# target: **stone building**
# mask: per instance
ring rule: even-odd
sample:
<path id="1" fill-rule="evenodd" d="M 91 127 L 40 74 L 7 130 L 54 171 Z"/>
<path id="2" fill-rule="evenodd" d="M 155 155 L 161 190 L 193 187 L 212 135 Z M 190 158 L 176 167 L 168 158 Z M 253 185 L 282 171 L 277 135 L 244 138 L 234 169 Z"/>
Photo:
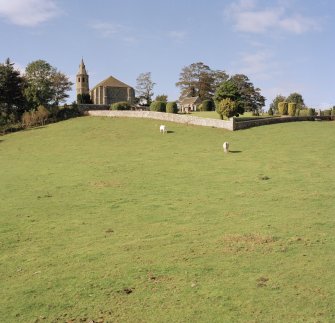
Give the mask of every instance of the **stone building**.
<path id="1" fill-rule="evenodd" d="M 111 76 L 97 84 L 96 86 L 89 90 L 89 76 L 86 71 L 84 63 L 82 59 L 77 76 L 76 80 L 76 84 L 77 94 L 85 94 L 89 93 L 93 104 L 100 105 L 109 105 L 117 102 L 126 101 L 133 105 L 135 96 L 135 90 L 130 86 Z"/>
<path id="2" fill-rule="evenodd" d="M 100 104 L 109 105 L 117 102 L 126 101 L 132 104 L 134 103 L 135 93 L 134 89 L 130 86 L 118 80 L 112 76 L 111 76 L 96 85 L 90 92 L 90 97 L 94 104 Z"/>
<path id="3" fill-rule="evenodd" d="M 186 97 L 181 100 L 180 105 L 180 111 L 184 113 L 187 113 L 193 111 L 197 111 L 199 106 L 201 103 L 201 99 L 197 96 L 195 97 Z"/>

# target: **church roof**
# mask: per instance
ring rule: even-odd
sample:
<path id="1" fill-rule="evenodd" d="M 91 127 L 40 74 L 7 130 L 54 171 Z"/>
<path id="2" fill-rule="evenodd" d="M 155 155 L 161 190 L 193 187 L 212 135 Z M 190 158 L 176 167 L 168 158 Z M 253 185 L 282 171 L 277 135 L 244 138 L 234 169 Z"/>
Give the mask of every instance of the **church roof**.
<path id="1" fill-rule="evenodd" d="M 128 88 L 132 88 L 132 87 L 124 83 L 117 79 L 112 76 L 109 76 L 109 77 L 99 83 L 93 88 L 92 87 L 91 91 L 98 87 L 102 86 L 107 87 L 116 87 L 121 88 L 125 87 Z"/>
<path id="2" fill-rule="evenodd" d="M 194 97 L 186 97 L 183 99 L 182 99 L 181 103 L 182 105 L 195 104 L 200 103 L 200 100 L 198 96 Z"/>

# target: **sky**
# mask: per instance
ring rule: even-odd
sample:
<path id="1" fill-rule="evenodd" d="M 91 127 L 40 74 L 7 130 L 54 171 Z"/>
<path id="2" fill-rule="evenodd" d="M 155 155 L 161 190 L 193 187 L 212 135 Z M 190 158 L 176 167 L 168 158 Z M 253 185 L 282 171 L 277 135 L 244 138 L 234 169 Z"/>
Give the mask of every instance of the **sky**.
<path id="1" fill-rule="evenodd" d="M 196 62 L 202 62 L 215 70 L 224 70 L 230 75 L 244 73 L 266 98 L 266 110 L 277 94 L 287 96 L 295 91 L 303 95 L 306 106 L 323 109 L 335 105 L 335 0 L 171 0 L 165 1 L 150 0 L 0 0 L 0 62 L 9 57 L 22 72 L 28 64 L 41 58 L 68 76 L 73 83 L 82 57 L 90 78 L 90 88 L 111 75 L 135 88 L 136 80 L 140 73 L 151 72 L 155 95 L 167 94 L 170 102 L 179 98 L 179 89 L 174 85 L 178 81 L 182 68 Z M 68 103 L 76 99 L 74 84 Z"/>

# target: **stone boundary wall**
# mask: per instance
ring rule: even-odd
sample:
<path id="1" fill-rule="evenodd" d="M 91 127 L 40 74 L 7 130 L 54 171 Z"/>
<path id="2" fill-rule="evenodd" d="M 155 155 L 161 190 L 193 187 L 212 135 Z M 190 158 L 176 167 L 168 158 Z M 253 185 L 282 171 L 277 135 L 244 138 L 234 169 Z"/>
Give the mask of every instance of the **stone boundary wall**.
<path id="1" fill-rule="evenodd" d="M 240 121 L 244 119 L 236 119 L 234 118 L 227 121 L 216 119 L 205 118 L 189 115 L 183 115 L 149 111 L 130 111 L 108 110 L 101 110 L 101 105 L 98 105 L 100 109 L 87 111 L 87 114 L 91 116 L 110 117 L 121 117 L 140 118 L 144 118 L 187 124 L 227 129 L 232 131 L 250 128 L 253 127 L 265 125 L 281 123 L 303 121 L 328 120 L 332 120 L 332 117 L 328 116 L 316 116 L 294 117 L 284 117 L 262 118 Z"/>
<path id="2" fill-rule="evenodd" d="M 109 105 L 105 105 L 91 104 L 79 104 L 78 107 L 80 111 L 98 110 L 107 110 L 111 107 Z"/>
<path id="3" fill-rule="evenodd" d="M 87 111 L 88 115 L 92 116 L 119 117 L 145 118 L 153 119 L 172 122 L 195 125 L 226 129 L 229 130 L 234 130 L 234 121 L 232 120 L 227 121 L 223 120 L 206 118 L 199 117 L 187 115 L 183 115 L 167 113 L 148 111 L 128 111 L 108 110 L 100 111 Z"/>
<path id="4" fill-rule="evenodd" d="M 328 116 L 308 116 L 304 117 L 283 117 L 267 118 L 263 118 L 244 121 L 235 121 L 234 124 L 234 130 L 238 130 L 245 129 L 258 126 L 273 124 L 290 122 L 305 121 L 326 120 L 332 120 L 332 118 Z"/>

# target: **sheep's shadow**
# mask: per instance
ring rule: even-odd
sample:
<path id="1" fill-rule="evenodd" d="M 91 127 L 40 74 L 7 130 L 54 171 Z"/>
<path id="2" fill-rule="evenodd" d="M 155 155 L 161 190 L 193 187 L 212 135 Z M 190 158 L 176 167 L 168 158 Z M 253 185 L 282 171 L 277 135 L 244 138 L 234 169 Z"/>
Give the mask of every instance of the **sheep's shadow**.
<path id="1" fill-rule="evenodd" d="M 243 151 L 237 150 L 229 150 L 229 153 L 240 153 Z"/>
<path id="2" fill-rule="evenodd" d="M 168 130 L 167 133 L 174 133 L 174 131 Z"/>

